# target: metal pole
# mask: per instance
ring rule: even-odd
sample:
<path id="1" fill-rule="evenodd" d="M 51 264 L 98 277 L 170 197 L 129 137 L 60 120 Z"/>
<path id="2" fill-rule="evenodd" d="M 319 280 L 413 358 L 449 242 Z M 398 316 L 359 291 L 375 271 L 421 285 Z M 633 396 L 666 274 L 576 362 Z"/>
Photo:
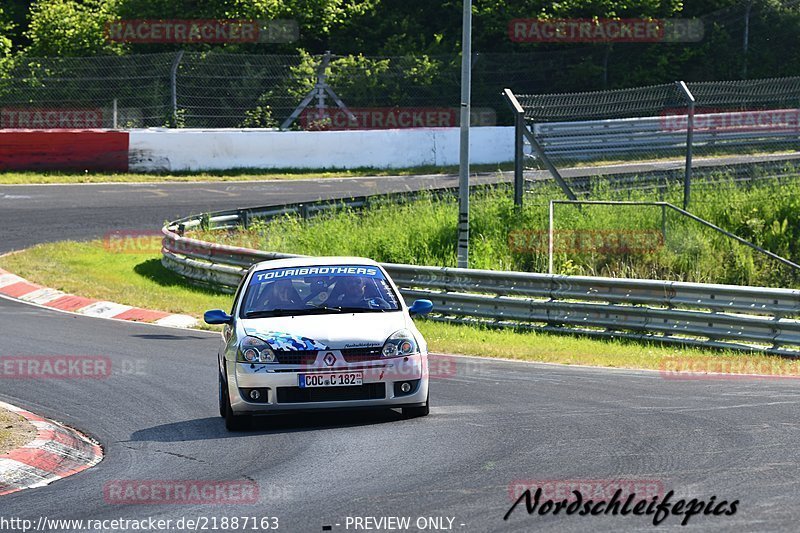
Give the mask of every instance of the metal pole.
<path id="1" fill-rule="evenodd" d="M 469 250 L 469 155 L 471 87 L 471 48 L 472 0 L 463 0 L 462 49 L 461 96 L 460 135 L 459 197 L 458 241 L 457 256 L 457 264 L 459 268 L 468 268 Z"/>
<path id="2" fill-rule="evenodd" d="M 118 102 L 117 98 L 114 98 L 112 104 L 112 128 L 117 130 L 118 126 Z"/>
<path id="3" fill-rule="evenodd" d="M 745 20 L 743 40 L 743 59 L 742 78 L 747 79 L 748 59 L 749 39 L 750 19 L 751 11 L 753 4 L 753 0 L 748 0 L 745 13 Z"/>
<path id="4" fill-rule="evenodd" d="M 549 219 L 548 242 L 548 252 L 549 262 L 548 273 L 552 275 L 554 269 L 553 264 L 554 242 L 554 206 L 555 204 L 553 200 L 550 200 L 549 205 Z"/>
<path id="5" fill-rule="evenodd" d="M 686 160 L 684 182 L 684 192 L 683 209 L 688 210 L 690 202 L 691 188 L 692 164 L 693 131 L 694 127 L 695 99 L 685 83 L 681 80 L 678 84 L 687 99 L 688 104 L 687 127 L 687 142 Z"/>
<path id="6" fill-rule="evenodd" d="M 515 118 L 515 158 L 514 181 L 514 205 L 520 208 L 523 206 L 524 178 L 523 170 L 524 148 L 524 134 L 522 130 L 525 126 L 523 113 L 516 113 Z"/>
<path id="7" fill-rule="evenodd" d="M 320 121 L 326 117 L 326 91 L 325 91 L 327 72 L 326 74 L 327 67 L 330 61 L 331 54 L 330 51 L 326 51 L 321 67 L 318 72 L 318 77 L 316 85 L 317 89 L 317 120 Z"/>
<path id="8" fill-rule="evenodd" d="M 184 52 L 183 49 L 177 52 L 171 68 L 171 88 L 172 110 L 172 114 L 174 123 L 174 127 L 177 127 L 178 121 L 177 87 L 177 71 Z"/>
<path id="9" fill-rule="evenodd" d="M 514 160 L 515 164 L 514 171 L 514 202 L 516 207 L 522 207 L 523 203 L 524 187 L 524 131 L 525 125 L 524 114 L 524 110 L 521 106 L 511 90 L 507 88 L 503 92 L 504 97 L 514 113 L 515 137 L 515 153 Z"/>

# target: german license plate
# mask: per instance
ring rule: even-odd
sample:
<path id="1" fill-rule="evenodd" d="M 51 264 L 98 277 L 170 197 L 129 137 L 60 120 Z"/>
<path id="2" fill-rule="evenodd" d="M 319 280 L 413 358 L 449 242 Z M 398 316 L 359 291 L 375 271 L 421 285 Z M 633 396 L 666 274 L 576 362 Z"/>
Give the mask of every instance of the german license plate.
<path id="1" fill-rule="evenodd" d="M 299 388 L 326 387 L 349 386 L 359 385 L 363 385 L 363 372 L 338 372 L 336 373 L 325 373 L 303 374 L 299 374 Z"/>

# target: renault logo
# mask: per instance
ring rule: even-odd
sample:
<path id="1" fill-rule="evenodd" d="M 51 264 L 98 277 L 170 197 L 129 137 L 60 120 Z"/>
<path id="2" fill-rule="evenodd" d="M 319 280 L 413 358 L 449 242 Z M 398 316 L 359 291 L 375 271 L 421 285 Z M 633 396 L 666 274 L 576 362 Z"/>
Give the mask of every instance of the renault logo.
<path id="1" fill-rule="evenodd" d="M 330 352 L 328 352 L 324 357 L 323 362 L 328 366 L 333 366 L 336 361 L 336 358 L 334 354 Z"/>

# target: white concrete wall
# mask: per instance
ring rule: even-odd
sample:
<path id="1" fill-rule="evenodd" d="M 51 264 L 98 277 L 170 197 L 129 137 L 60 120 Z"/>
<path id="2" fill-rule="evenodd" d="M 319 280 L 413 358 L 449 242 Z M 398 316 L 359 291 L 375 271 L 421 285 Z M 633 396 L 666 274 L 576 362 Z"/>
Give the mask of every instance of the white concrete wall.
<path id="1" fill-rule="evenodd" d="M 285 132 L 253 129 L 231 130 L 151 129 L 130 131 L 129 164 L 131 171 L 151 171 L 218 170 L 240 168 L 328 168 L 347 169 L 363 167 L 382 168 L 402 168 L 430 165 L 457 165 L 459 161 L 459 128 L 421 128 L 416 129 L 336 131 L 293 131 Z M 491 164 L 513 161 L 514 136 L 512 127 L 477 127 L 471 129 L 471 164 Z"/>

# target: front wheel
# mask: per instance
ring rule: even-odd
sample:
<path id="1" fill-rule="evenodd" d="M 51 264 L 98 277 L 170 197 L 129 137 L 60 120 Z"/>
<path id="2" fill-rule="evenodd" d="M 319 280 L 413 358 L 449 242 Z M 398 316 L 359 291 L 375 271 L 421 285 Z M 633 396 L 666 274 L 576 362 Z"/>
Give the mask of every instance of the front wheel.
<path id="1" fill-rule="evenodd" d="M 227 413 L 227 400 L 228 392 L 226 383 L 225 383 L 221 374 L 218 374 L 218 395 L 219 413 L 222 418 L 225 418 Z"/>
<path id="2" fill-rule="evenodd" d="M 221 402 L 224 402 L 224 410 L 225 426 L 228 431 L 241 431 L 249 428 L 251 417 L 248 415 L 238 415 L 233 412 L 226 384 L 224 388 L 224 398 L 221 398 Z M 223 408 L 221 404 L 221 412 Z"/>
<path id="3" fill-rule="evenodd" d="M 402 413 L 404 417 L 408 419 L 411 418 L 423 417 L 428 415 L 430 410 L 429 407 L 429 393 L 423 406 L 415 407 L 406 407 L 402 408 Z"/>

